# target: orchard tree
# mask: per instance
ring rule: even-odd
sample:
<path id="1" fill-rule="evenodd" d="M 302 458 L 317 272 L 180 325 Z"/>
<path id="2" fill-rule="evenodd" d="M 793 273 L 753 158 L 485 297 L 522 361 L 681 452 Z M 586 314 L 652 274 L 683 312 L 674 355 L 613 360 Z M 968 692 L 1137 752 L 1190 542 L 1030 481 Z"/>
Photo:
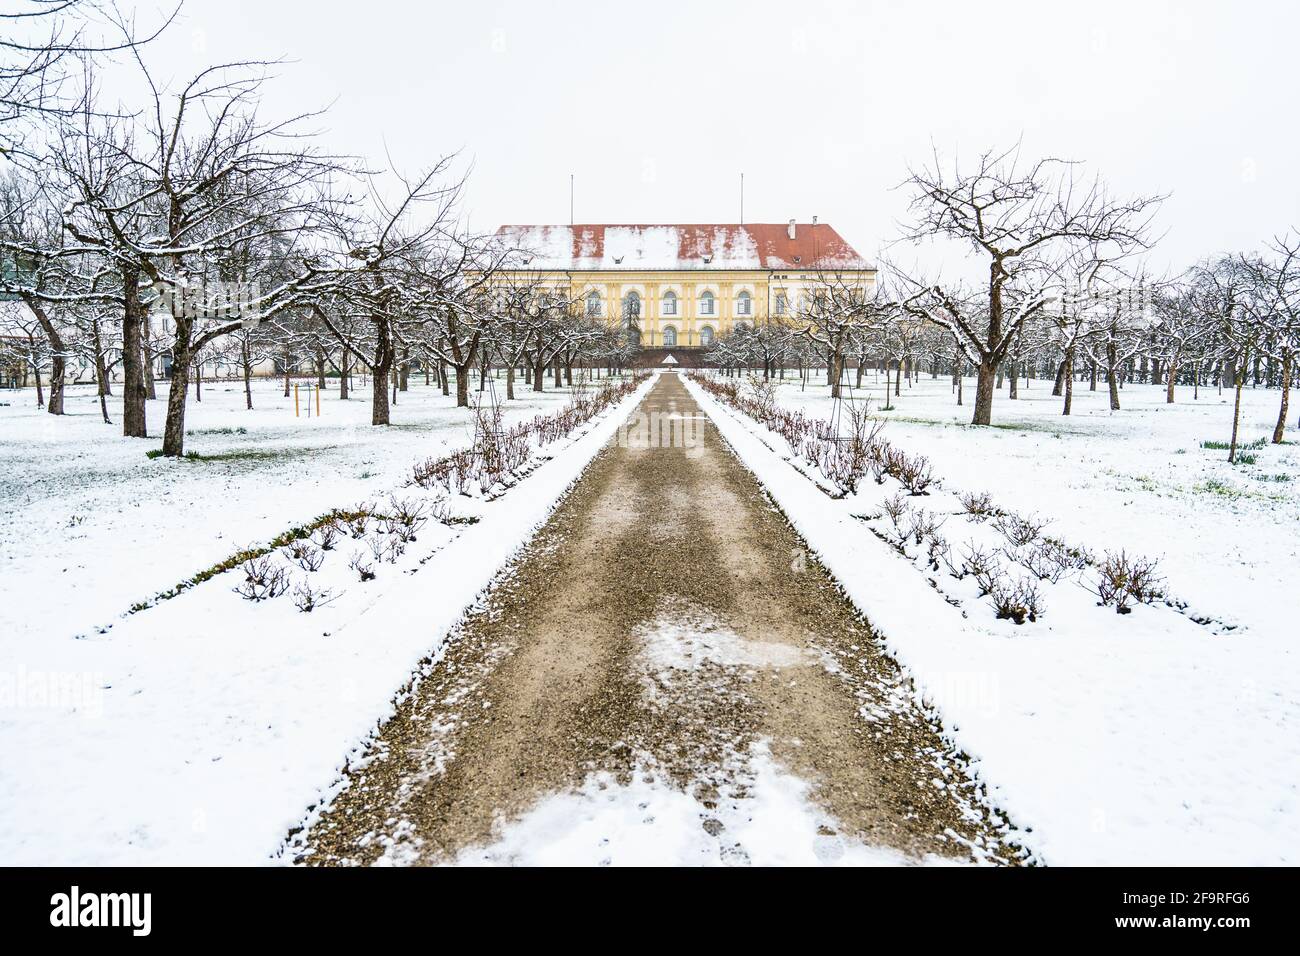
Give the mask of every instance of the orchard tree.
<path id="1" fill-rule="evenodd" d="M 933 321 L 946 326 L 961 340 L 977 369 L 977 391 L 972 424 L 990 425 L 997 370 L 1022 327 L 1042 314 L 1059 290 L 1061 266 L 1082 247 L 1093 247 L 1108 261 L 1150 248 L 1149 223 L 1163 196 L 1113 200 L 1100 180 L 1080 181 L 1075 163 L 1050 158 L 1023 164 L 1016 149 L 982 154 L 972 166 L 945 168 L 936 153 L 932 165 L 912 172 L 905 182 L 914 192 L 910 207 L 914 220 L 903 239 L 915 242 L 936 237 L 952 240 L 987 265 L 988 279 L 979 309 L 962 308 L 961 298 L 937 282 L 911 302 Z"/>

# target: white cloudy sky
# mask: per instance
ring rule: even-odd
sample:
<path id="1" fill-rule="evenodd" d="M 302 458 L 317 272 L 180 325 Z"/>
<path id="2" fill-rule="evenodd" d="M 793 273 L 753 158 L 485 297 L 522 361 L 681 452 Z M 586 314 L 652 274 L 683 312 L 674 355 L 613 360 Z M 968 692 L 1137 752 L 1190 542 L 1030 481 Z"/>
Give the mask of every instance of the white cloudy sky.
<path id="1" fill-rule="evenodd" d="M 568 221 L 569 173 L 576 173 L 579 222 L 712 222 L 738 219 L 738 174 L 745 172 L 747 221 L 821 217 L 868 255 L 894 236 L 906 198 L 893 188 L 932 148 L 969 155 L 1022 138 L 1025 153 L 1085 159 L 1119 191 L 1173 193 L 1161 215 L 1161 260 L 1178 266 L 1217 250 L 1256 247 L 1272 234 L 1300 223 L 1300 128 L 1296 121 L 1296 47 L 1300 18 L 1295 3 L 1013 3 L 690 3 L 398 2 L 391 0 L 186 0 L 183 20 L 149 58 L 166 73 L 179 76 L 201 60 L 289 57 L 267 101 L 277 111 L 332 104 L 325 122 L 331 147 L 413 169 L 458 148 L 474 165 L 468 200 L 473 226 Z"/>

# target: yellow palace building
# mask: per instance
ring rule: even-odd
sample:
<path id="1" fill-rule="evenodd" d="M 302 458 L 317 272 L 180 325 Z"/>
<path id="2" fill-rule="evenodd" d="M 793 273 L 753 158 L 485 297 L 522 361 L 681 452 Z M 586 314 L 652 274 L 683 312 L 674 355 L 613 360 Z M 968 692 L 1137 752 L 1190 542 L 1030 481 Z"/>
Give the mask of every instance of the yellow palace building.
<path id="1" fill-rule="evenodd" d="M 604 317 L 614 324 L 627 324 L 644 351 L 699 349 L 739 324 L 792 317 L 803 297 L 831 273 L 837 282 L 872 287 L 876 272 L 828 223 L 808 223 L 617 225 L 613 224 L 545 225 L 505 225 L 496 232 L 498 241 L 517 252 L 518 267 L 505 271 L 525 273 L 540 285 L 584 302 L 589 315 Z"/>

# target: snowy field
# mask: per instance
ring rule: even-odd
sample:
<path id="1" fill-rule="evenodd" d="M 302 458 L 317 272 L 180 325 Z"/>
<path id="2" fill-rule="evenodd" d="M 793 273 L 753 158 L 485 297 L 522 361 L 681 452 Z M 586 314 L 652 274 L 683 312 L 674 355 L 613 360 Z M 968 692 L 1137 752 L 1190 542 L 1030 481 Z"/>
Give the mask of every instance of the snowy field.
<path id="1" fill-rule="evenodd" d="M 1049 532 L 1099 551 L 1122 549 L 1158 560 L 1173 596 L 1189 602 L 1191 609 L 1273 639 L 1293 636 L 1300 565 L 1300 436 L 1293 402 L 1286 445 L 1268 444 L 1278 415 L 1279 391 L 1244 389 L 1240 444 L 1264 443 L 1244 450 L 1255 462 L 1229 466 L 1226 450 L 1201 448 L 1203 441 L 1227 442 L 1231 435 L 1232 393 L 1204 387 L 1194 402 L 1191 387 L 1178 387 L 1175 405 L 1166 405 L 1164 387 L 1132 384 L 1121 390 L 1121 411 L 1111 413 L 1104 381 L 1091 393 L 1085 383 L 1076 383 L 1071 417 L 1060 415 L 1062 399 L 1051 396 L 1051 383 L 1034 381 L 1012 402 L 1002 390 L 995 398 L 992 429 L 969 427 L 975 382 L 964 382 L 964 407 L 956 406 L 949 379 L 922 376 L 911 389 L 905 381 L 891 411 L 885 411 L 885 385 L 870 372 L 852 396 L 887 422 L 885 436 L 908 451 L 928 456 L 947 488 L 988 493 L 1003 508 L 1050 518 Z M 796 384 L 781 387 L 780 402 L 823 418 L 832 414 L 828 387 L 801 389 Z"/>
<path id="2" fill-rule="evenodd" d="M 0 528 L 0 572 L 4 581 L 0 612 L 0 635 L 39 633 L 52 638 L 83 634 L 111 622 L 133 605 L 251 544 L 261 543 L 334 507 L 346 507 L 387 492 L 408 479 L 413 462 L 470 444 L 473 426 L 472 410 L 455 408 L 455 399 L 413 375 L 409 392 L 400 393 L 389 428 L 371 427 L 369 391 L 357 378 L 353 399 L 339 401 L 336 380 L 321 398 L 321 416 L 308 418 L 305 393 L 300 398 L 301 417 L 294 417 L 294 397 L 283 398 L 283 379 L 254 381 L 254 410 L 246 410 L 242 381 L 204 384 L 203 401 L 188 403 L 186 451 L 218 458 L 210 461 L 149 459 L 146 451 L 161 448 L 166 383 L 159 383 L 160 400 L 148 402 L 149 439 L 126 439 L 121 434 L 121 395 L 110 400 L 111 426 L 103 423 L 93 386 L 69 387 L 62 419 L 35 407 L 34 390 L 0 391 L 0 505 L 9 517 Z M 517 386 L 518 401 L 505 404 L 507 424 L 565 405 L 567 390 L 549 390 L 538 395 Z"/>
<path id="3" fill-rule="evenodd" d="M 1046 532 L 1099 554 L 1123 549 L 1157 559 L 1170 597 L 1189 603 L 1185 614 L 1159 603 L 1122 616 L 1098 606 L 1085 573 L 1046 587 L 1047 611 L 1035 624 L 998 620 L 969 577 L 957 582 L 909 548 L 907 558 L 869 532 L 888 528 L 881 506 L 900 487 L 870 481 L 846 500 L 831 500 L 794 466 L 784 440 L 691 386 L 731 443 L 862 608 L 979 769 L 996 800 L 1029 835 L 1027 841 L 1044 862 L 1064 864 L 1294 864 L 1300 861 L 1300 672 L 1295 644 L 1296 579 L 1300 574 L 1300 445 L 1252 447 L 1255 463 L 1229 466 L 1224 452 L 1200 447 L 1230 434 L 1231 397 L 1203 389 L 1198 404 L 1182 389 L 1176 406 L 1165 406 L 1162 389 L 1131 385 L 1123 390 L 1124 410 L 1110 414 L 1105 391 L 1076 390 L 1074 415 L 1064 420 L 1048 385 L 1038 381 L 1014 403 L 998 395 L 992 429 L 967 426 L 974 383 L 966 382 L 967 406 L 955 408 L 948 381 L 925 377 L 882 412 L 883 384 L 854 392 L 888 421 L 884 435 L 894 446 L 930 457 L 943 489 L 908 503 L 939 514 L 948 541 L 991 543 L 992 528 L 966 518 L 953 491 L 988 492 L 1001 509 L 1051 519 Z M 1243 441 L 1270 436 L 1277 409 L 1277 392 L 1246 391 Z M 825 386 L 801 391 L 797 383 L 780 387 L 779 401 L 827 418 L 833 409 Z"/>
<path id="4" fill-rule="evenodd" d="M 601 416 L 542 450 L 519 484 L 488 501 L 403 487 L 413 462 L 469 443 L 468 411 L 422 385 L 401 396 L 391 429 L 371 428 L 368 401 L 327 399 L 320 419 L 295 421 L 272 384 L 258 389 L 256 413 L 245 412 L 238 389 L 210 388 L 191 412 L 192 448 L 206 454 L 236 453 L 227 460 L 165 462 L 144 457 L 155 441 L 127 441 L 96 419 L 94 399 L 76 393 L 68 420 L 58 421 L 21 406 L 0 407 L 0 446 L 4 455 L 4 626 L 0 640 L 0 860 L 7 864 L 251 864 L 272 861 L 285 835 L 337 781 L 342 765 L 392 709 L 394 694 L 550 510 L 648 388 L 648 383 Z M 296 568 L 282 549 L 271 556 L 298 581 L 331 593 L 333 600 L 304 615 L 293 591 L 256 604 L 234 593 L 244 574 L 231 570 L 139 613 L 121 616 L 125 608 L 251 543 L 263 543 L 291 525 L 364 499 L 384 502 L 393 494 L 474 520 L 472 524 L 429 521 L 404 547 L 381 558 L 366 548 L 394 540 L 375 518 L 321 552 L 325 563 L 315 571 Z M 559 390 L 513 404 L 507 420 L 561 408 L 568 396 Z M 361 558 L 374 571 L 361 580 L 350 562 Z"/>

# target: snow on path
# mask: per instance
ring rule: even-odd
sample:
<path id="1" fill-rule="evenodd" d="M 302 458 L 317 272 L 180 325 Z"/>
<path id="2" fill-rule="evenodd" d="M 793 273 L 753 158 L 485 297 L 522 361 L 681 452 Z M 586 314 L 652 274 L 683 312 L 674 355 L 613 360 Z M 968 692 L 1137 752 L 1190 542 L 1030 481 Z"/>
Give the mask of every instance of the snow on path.
<path id="1" fill-rule="evenodd" d="M 1264 625 L 1222 637 L 1165 607 L 1138 607 L 1125 618 L 1101 612 L 1082 588 L 1074 606 L 1055 606 L 1039 624 L 1022 627 L 973 613 L 969 618 L 943 601 L 916 568 L 868 532 L 853 514 L 873 507 L 881 493 L 873 483 L 855 499 L 831 501 L 770 446 L 783 442 L 690 383 L 688 387 L 747 466 L 752 469 L 944 717 L 945 728 L 974 759 L 995 800 L 1019 826 L 1033 830 L 1029 842 L 1048 864 L 1099 865 L 1300 864 L 1300 671 L 1295 644 Z M 1002 499 L 1015 508 L 1015 486 L 1003 486 Z M 887 435 L 910 451 L 906 440 L 889 430 Z"/>
<path id="2" fill-rule="evenodd" d="M 480 522 L 453 531 L 431 522 L 402 564 L 379 564 L 377 580 L 360 585 L 352 574 L 347 589 L 367 599 L 300 614 L 287 596 L 255 605 L 231 593 L 239 572 L 230 572 L 81 640 L 23 630 L 17 652 L 7 649 L 0 693 L 0 857 L 8 865 L 244 865 L 268 862 L 309 805 L 320 801 L 346 760 L 393 707 L 393 696 L 518 547 L 528 538 L 652 384 L 647 384 L 574 435 L 557 455 L 496 501 L 480 506 Z M 341 548 L 317 575 L 347 573 Z"/>

